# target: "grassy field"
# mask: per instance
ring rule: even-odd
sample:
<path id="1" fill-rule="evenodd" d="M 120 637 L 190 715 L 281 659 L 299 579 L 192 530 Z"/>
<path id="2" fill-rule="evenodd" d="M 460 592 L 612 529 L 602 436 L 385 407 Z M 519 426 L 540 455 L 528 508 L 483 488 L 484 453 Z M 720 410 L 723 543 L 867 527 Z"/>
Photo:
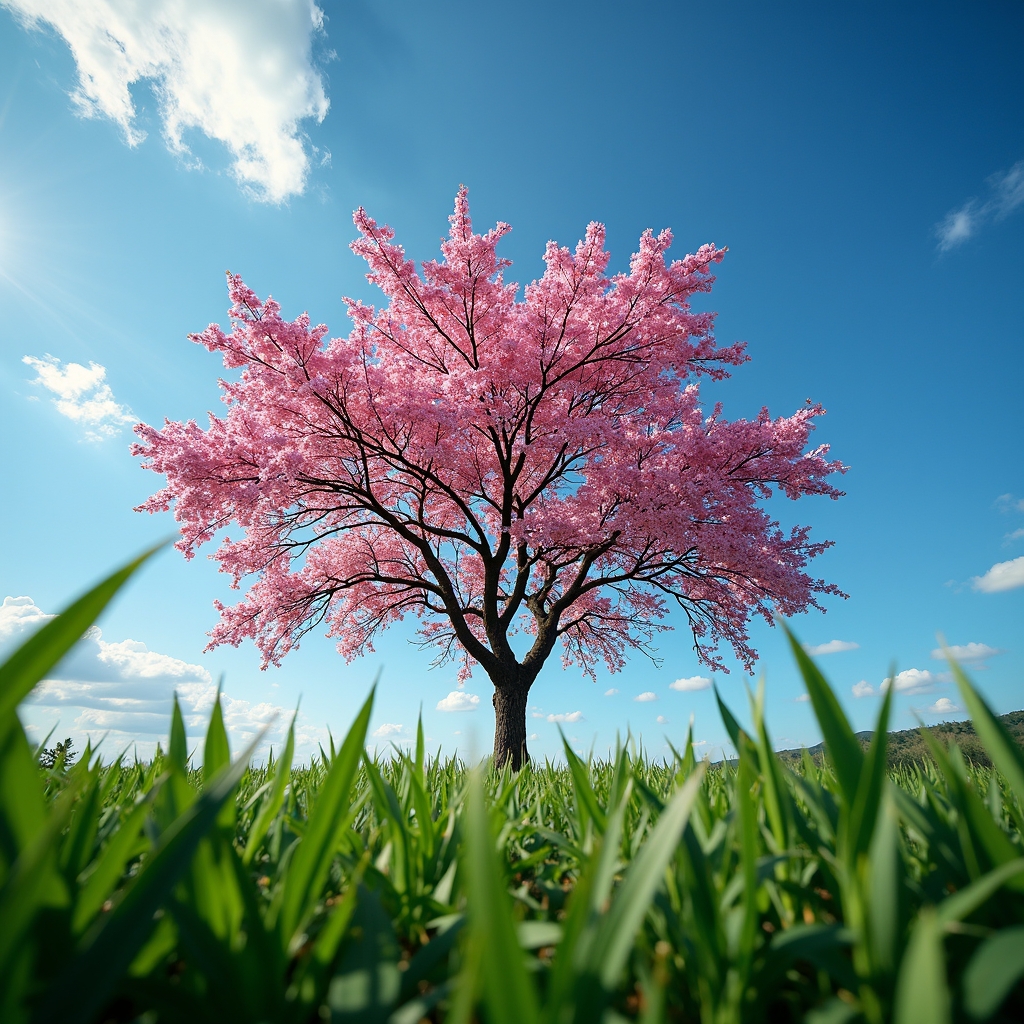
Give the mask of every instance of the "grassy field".
<path id="1" fill-rule="evenodd" d="M 250 767 L 251 748 L 231 760 L 219 702 L 212 712 L 199 771 L 190 767 L 182 718 L 175 707 L 167 749 L 150 762 L 104 764 L 88 749 L 70 768 L 60 755 L 44 768 L 17 721 L 16 706 L 80 636 L 135 568 L 132 564 L 70 607 L 26 643 L 0 670 L 0 1020 L 7 1022 L 416 1022 L 588 1024 L 592 1022 L 877 1022 L 1016 1021 L 1024 1019 L 1024 755 L 960 670 L 952 667 L 990 768 L 922 732 L 931 760 L 888 767 L 888 695 L 869 746 L 855 736 L 829 686 L 795 641 L 792 645 L 823 735 L 826 757 L 789 763 L 773 753 L 760 694 L 752 696 L 748 734 L 723 704 L 720 712 L 740 757 L 734 765 L 699 763 L 688 740 L 670 763 L 650 761 L 626 743 L 610 760 L 581 760 L 566 744 L 564 764 L 531 765 L 516 776 L 426 755 L 421 732 L 414 752 L 373 759 L 364 751 L 372 693 L 343 742 L 304 767 L 292 766 L 293 738 L 271 765 Z"/>

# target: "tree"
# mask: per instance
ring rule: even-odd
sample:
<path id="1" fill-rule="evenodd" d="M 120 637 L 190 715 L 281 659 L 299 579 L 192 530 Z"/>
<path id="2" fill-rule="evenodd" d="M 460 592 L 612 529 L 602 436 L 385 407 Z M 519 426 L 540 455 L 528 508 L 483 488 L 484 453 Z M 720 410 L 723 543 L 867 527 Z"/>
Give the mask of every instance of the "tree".
<path id="1" fill-rule="evenodd" d="M 39 763 L 42 768 L 50 770 L 56 769 L 60 771 L 65 771 L 73 765 L 77 755 L 73 749 L 75 745 L 73 739 L 69 737 L 62 742 L 58 742 L 54 748 L 45 748 L 39 752 Z"/>
<path id="2" fill-rule="evenodd" d="M 372 650 L 375 636 L 409 614 L 419 617 L 419 641 L 436 653 L 435 663 L 459 660 L 461 680 L 478 664 L 494 684 L 495 760 L 518 768 L 526 758 L 526 696 L 550 654 L 560 645 L 564 664 L 620 670 L 628 651 L 648 652 L 670 608 L 685 614 L 699 661 L 722 670 L 717 646 L 724 640 L 749 670 L 756 657 L 747 635 L 750 618 L 799 613 L 839 589 L 807 575 L 804 567 L 829 544 L 811 542 L 805 526 L 785 534 L 758 503 L 772 494 L 841 496 L 825 478 L 844 467 L 826 458 L 827 446 L 805 451 L 818 406 L 810 404 L 788 418 L 725 421 L 718 406 L 705 418 L 694 378 L 722 379 L 746 358 L 743 344 L 716 345 L 712 314 L 691 311 L 690 296 L 709 291 L 724 251 L 708 244 L 679 261 L 665 262 L 672 234 L 645 232 L 626 272 L 608 277 L 603 225 L 592 222 L 574 252 L 548 243 L 545 273 L 518 297 L 495 250 L 508 225 L 474 235 L 462 188 L 441 255 L 418 272 L 388 229 L 357 209 L 353 219 L 361 237 L 351 244 L 389 300 L 380 310 L 346 298 L 352 329 L 346 338 L 327 339 L 327 326 L 282 319 L 280 306 L 229 274 L 231 334 L 214 324 L 191 339 L 220 354 L 237 379 L 219 382 L 228 411 L 204 430 L 193 421 L 138 426 L 134 453 L 168 482 L 139 510 L 175 512 L 186 557 L 232 522 L 242 530 L 240 539 L 224 538 L 215 557 L 247 595 L 231 608 L 221 603 L 210 646 L 253 639 L 267 664 L 278 663 L 306 633 L 323 623 L 347 660 Z M 516 632 L 525 633 L 522 655 L 512 645 Z"/>

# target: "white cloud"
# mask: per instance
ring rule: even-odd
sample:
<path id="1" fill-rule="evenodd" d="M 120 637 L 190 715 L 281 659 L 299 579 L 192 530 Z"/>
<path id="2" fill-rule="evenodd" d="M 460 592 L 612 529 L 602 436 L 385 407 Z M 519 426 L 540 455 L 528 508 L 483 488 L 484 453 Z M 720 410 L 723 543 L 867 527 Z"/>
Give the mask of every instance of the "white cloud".
<path id="1" fill-rule="evenodd" d="M 852 693 L 855 698 L 861 698 L 874 696 L 876 691 L 872 685 L 866 681 L 862 680 L 852 686 Z"/>
<path id="2" fill-rule="evenodd" d="M 658 715 L 656 719 L 657 723 L 662 724 L 666 724 L 669 722 L 668 718 L 662 715 Z"/>
<path id="3" fill-rule="evenodd" d="M 574 711 L 576 712 L 561 714 L 550 714 L 545 717 L 547 721 L 553 723 L 572 723 L 585 721 L 581 711 Z"/>
<path id="4" fill-rule="evenodd" d="M 125 424 L 135 422 L 136 418 L 127 407 L 118 403 L 105 379 L 106 368 L 91 361 L 88 368 L 76 363 L 63 364 L 57 357 L 47 354 L 42 358 L 24 356 L 22 361 L 36 370 L 38 375 L 31 383 L 44 387 L 54 395 L 53 403 L 61 414 L 84 427 L 86 440 L 96 441 L 117 435 Z"/>
<path id="5" fill-rule="evenodd" d="M 1024 512 L 1024 498 L 1017 498 L 1011 493 L 1005 493 L 997 497 L 995 501 L 995 506 L 1002 512 Z"/>
<path id="6" fill-rule="evenodd" d="M 322 30 L 323 11 L 309 0 L 1 0 L 28 28 L 52 27 L 70 47 L 80 77 L 71 97 L 78 113 L 85 118 L 108 118 L 118 124 L 129 146 L 139 145 L 145 137 L 130 89 L 135 83 L 149 82 L 156 97 L 163 137 L 169 149 L 195 166 L 200 165 L 184 139 L 193 130 L 224 144 L 232 157 L 232 174 L 252 197 L 275 204 L 303 191 L 311 159 L 299 125 L 305 119 L 323 120 L 329 108 L 322 77 L 311 61 L 312 37 Z"/>
<path id="7" fill-rule="evenodd" d="M 658 700 L 657 696 L 654 692 L 648 691 L 640 694 L 632 699 L 636 702 L 652 702 Z"/>
<path id="8" fill-rule="evenodd" d="M 925 709 L 926 713 L 933 714 L 945 714 L 959 712 L 961 709 L 953 704 L 949 697 L 941 697 L 932 705 Z"/>
<path id="9" fill-rule="evenodd" d="M 903 693 L 912 694 L 929 692 L 941 679 L 930 671 L 911 668 L 898 673 L 894 680 L 890 676 L 882 681 L 880 689 L 885 692 L 893 684 L 896 693 Z"/>
<path id="10" fill-rule="evenodd" d="M 935 230 L 939 241 L 939 249 L 944 252 L 950 250 L 968 239 L 975 233 L 979 215 L 978 206 L 976 200 L 971 200 L 959 209 L 949 212 L 941 222 L 937 225 Z"/>
<path id="11" fill-rule="evenodd" d="M 810 701 L 809 694 L 803 693 L 794 698 L 794 702 L 806 702 Z"/>
<path id="12" fill-rule="evenodd" d="M 207 669 L 149 649 L 145 643 L 132 639 L 110 642 L 104 640 L 102 631 L 94 625 L 42 683 L 37 686 L 21 706 L 30 719 L 41 713 L 49 719 L 75 713 L 70 732 L 83 737 L 88 733 L 97 741 L 102 733 L 111 733 L 105 748 L 109 754 L 135 742 L 147 750 L 169 731 L 173 693 L 177 693 L 188 734 L 203 735 L 218 691 Z M 283 735 L 290 717 L 283 708 L 268 702 L 253 703 L 221 693 L 225 725 L 236 751 L 254 738 L 264 725 L 278 719 L 266 742 Z M 54 616 L 47 614 L 28 597 L 6 597 L 0 607 L 0 644 L 7 649 Z"/>
<path id="13" fill-rule="evenodd" d="M 374 731 L 372 735 L 376 737 L 385 738 L 402 732 L 404 727 L 402 724 L 390 723 L 384 723 Z"/>
<path id="14" fill-rule="evenodd" d="M 612 696 L 617 695 L 620 691 L 616 688 L 610 688 L 604 692 L 604 696 Z"/>
<path id="15" fill-rule="evenodd" d="M 457 690 L 451 692 L 436 705 L 436 710 L 444 712 L 460 712 L 475 711 L 480 703 L 480 696 Z"/>
<path id="16" fill-rule="evenodd" d="M 669 688 L 677 691 L 688 692 L 700 691 L 711 687 L 711 679 L 699 676 L 692 676 L 678 679 L 669 684 Z M 643 698 L 644 699 L 656 699 L 652 696 Z M 643 696 L 635 699 L 641 700 Z"/>
<path id="17" fill-rule="evenodd" d="M 1004 653 L 1003 649 L 997 649 L 981 643 L 972 642 L 965 645 L 954 645 L 947 648 L 949 655 L 959 662 L 968 664 L 975 668 L 982 667 L 978 664 L 991 657 Z M 937 660 L 946 660 L 946 653 L 940 648 L 932 650 L 931 657 Z"/>
<path id="18" fill-rule="evenodd" d="M 802 644 L 804 649 L 810 656 L 817 656 L 843 652 L 858 649 L 860 645 L 857 642 L 837 640 L 834 639 L 825 643 L 818 645 Z"/>
<path id="19" fill-rule="evenodd" d="M 1024 555 L 1012 560 L 995 564 L 985 573 L 979 577 L 973 577 L 971 581 L 974 589 L 984 592 L 991 593 L 1004 591 L 1024 586 Z"/>
<path id="20" fill-rule="evenodd" d="M 534 740 L 538 739 L 538 734 L 536 733 L 531 733 L 533 734 L 529 734 L 528 739 L 530 740 Z"/>
<path id="21" fill-rule="evenodd" d="M 989 195 L 983 202 L 973 197 L 960 207 L 949 212 L 935 229 L 939 250 L 946 252 L 966 241 L 988 222 L 1001 220 L 1012 213 L 1024 204 L 1024 160 L 1017 162 L 1008 172 L 995 174 L 988 179 Z"/>

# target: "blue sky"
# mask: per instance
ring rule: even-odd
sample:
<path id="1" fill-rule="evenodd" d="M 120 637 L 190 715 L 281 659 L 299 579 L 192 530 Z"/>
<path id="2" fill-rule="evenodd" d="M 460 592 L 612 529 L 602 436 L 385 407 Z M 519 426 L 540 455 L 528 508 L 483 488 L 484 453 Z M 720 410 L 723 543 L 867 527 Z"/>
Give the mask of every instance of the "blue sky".
<path id="1" fill-rule="evenodd" d="M 792 623 L 805 643 L 841 647 L 819 657 L 858 728 L 870 728 L 890 665 L 897 668 L 897 728 L 957 715 L 958 698 L 933 655 L 938 631 L 965 652 L 979 686 L 1000 712 L 1024 707 L 1024 429 L 1024 67 L 1018 58 L 1024 11 L 1018 3 L 645 5 L 629 12 L 622 4 L 323 3 L 223 0 L 141 4 L 120 0 L 0 0 L 0 418 L 3 495 L 0 638 L 9 644 L 119 562 L 174 529 L 171 519 L 132 512 L 160 481 L 128 456 L 132 422 L 199 417 L 217 406 L 218 360 L 185 337 L 226 316 L 225 269 L 240 273 L 253 288 L 346 334 L 342 294 L 377 301 L 348 245 L 354 206 L 393 226 L 414 259 L 434 258 L 458 184 L 466 182 L 477 227 L 505 219 L 514 229 L 501 245 L 522 284 L 538 276 L 547 239 L 573 245 L 591 219 L 606 223 L 614 269 L 624 268 L 642 229 L 672 227 L 679 256 L 707 242 L 730 246 L 711 299 L 721 341 L 747 340 L 752 361 L 704 394 L 730 417 L 791 413 L 809 396 L 828 408 L 817 435 L 849 466 L 843 500 L 779 504 L 778 515 L 837 542 L 815 569 L 851 595 Z M 236 744 L 281 708 L 273 737 L 302 694 L 301 749 L 345 728 L 380 671 L 376 743 L 408 740 L 421 703 L 428 737 L 447 750 L 486 753 L 493 725 L 486 677 L 470 680 L 476 710 L 449 714 L 436 708 L 456 686 L 454 669 L 433 670 L 400 629 L 386 635 L 376 654 L 347 666 L 325 638 L 311 637 L 276 670 L 261 673 L 252 647 L 202 653 L 216 598 L 229 595 L 214 563 L 164 552 L 144 572 L 23 716 L 37 733 L 108 735 L 105 750 L 135 742 L 144 754 L 165 730 L 171 690 L 178 688 L 196 735 L 221 672 Z M 692 712 L 697 736 L 712 751 L 725 740 L 710 690 L 671 689 L 673 681 L 705 677 L 682 630 L 661 638 L 662 668 L 639 659 L 594 684 L 551 663 L 533 690 L 533 754 L 558 753 L 557 716 L 578 747 L 602 750 L 629 726 L 655 754 L 682 737 Z M 780 746 L 820 738 L 778 629 L 754 628 L 766 680 L 770 726 Z M 733 709 L 745 711 L 742 671 L 717 678 Z"/>

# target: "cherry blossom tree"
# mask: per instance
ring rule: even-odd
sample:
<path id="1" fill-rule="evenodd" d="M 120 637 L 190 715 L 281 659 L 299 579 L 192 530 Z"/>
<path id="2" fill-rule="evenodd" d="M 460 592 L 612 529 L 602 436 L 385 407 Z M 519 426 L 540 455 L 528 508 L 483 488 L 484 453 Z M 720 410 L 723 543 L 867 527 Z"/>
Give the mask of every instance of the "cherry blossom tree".
<path id="1" fill-rule="evenodd" d="M 681 260 L 666 262 L 672 234 L 644 232 L 627 272 L 608 276 L 604 226 L 593 222 L 574 251 L 548 243 L 545 273 L 518 297 L 495 250 L 509 225 L 474 235 L 462 188 L 440 260 L 415 267 L 388 229 L 356 210 L 357 240 L 351 245 L 388 301 L 379 309 L 347 298 L 351 333 L 335 339 L 305 314 L 292 321 L 230 274 L 231 333 L 214 324 L 191 339 L 220 354 L 234 379 L 219 382 L 228 411 L 204 429 L 194 421 L 138 426 L 134 453 L 167 481 L 139 510 L 175 512 L 186 557 L 234 523 L 241 536 L 224 536 L 215 557 L 245 596 L 231 608 L 216 601 L 220 616 L 209 646 L 254 640 L 266 664 L 277 664 L 307 632 L 323 625 L 347 660 L 371 651 L 377 635 L 409 614 L 418 618 L 418 639 L 441 663 L 457 660 L 462 680 L 478 665 L 494 684 L 495 760 L 519 768 L 526 758 L 526 697 L 552 651 L 591 676 L 600 662 L 615 672 L 631 651 L 649 653 L 669 611 L 684 615 L 698 660 L 711 669 L 724 669 L 717 648 L 724 641 L 749 670 L 756 656 L 749 642 L 749 622 L 819 607 L 816 596 L 841 592 L 804 570 L 829 543 L 812 542 L 805 526 L 784 532 L 760 504 L 777 490 L 788 497 L 841 494 L 826 478 L 845 467 L 827 459 L 827 445 L 805 450 L 820 406 L 809 404 L 790 417 L 731 421 L 701 410 L 697 378 L 721 379 L 747 358 L 742 343 L 719 347 L 713 335 L 714 314 L 691 310 L 691 296 L 709 291 L 725 250 L 706 245 Z"/>

